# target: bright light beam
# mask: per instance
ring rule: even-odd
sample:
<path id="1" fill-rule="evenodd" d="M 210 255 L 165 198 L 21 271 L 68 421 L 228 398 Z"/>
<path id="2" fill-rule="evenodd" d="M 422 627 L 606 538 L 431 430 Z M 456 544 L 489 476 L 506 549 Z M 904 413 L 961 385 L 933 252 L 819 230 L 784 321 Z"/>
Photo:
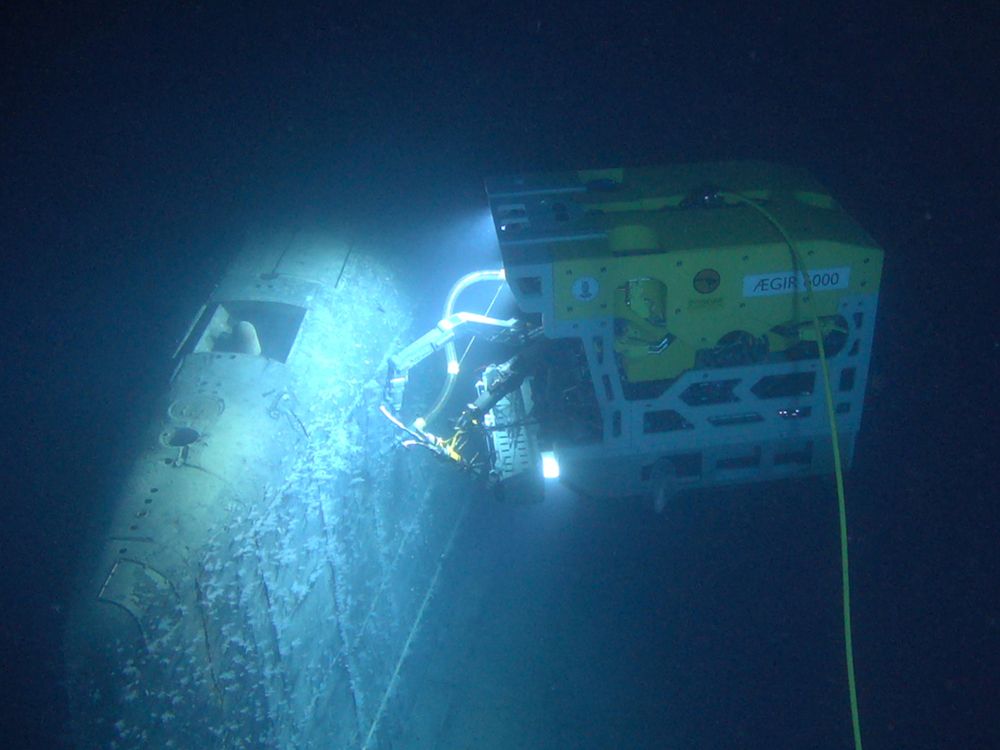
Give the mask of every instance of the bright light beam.
<path id="1" fill-rule="evenodd" d="M 543 478 L 548 479 L 557 479 L 560 475 L 560 469 L 558 461 L 552 451 L 545 451 L 541 453 L 542 471 Z"/>

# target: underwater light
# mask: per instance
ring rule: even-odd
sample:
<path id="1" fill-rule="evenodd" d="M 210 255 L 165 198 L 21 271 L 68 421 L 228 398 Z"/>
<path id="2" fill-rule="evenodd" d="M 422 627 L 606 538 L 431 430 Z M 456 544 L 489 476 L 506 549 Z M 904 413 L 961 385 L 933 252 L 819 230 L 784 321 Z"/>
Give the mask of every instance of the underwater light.
<path id="1" fill-rule="evenodd" d="M 542 474 L 545 479 L 557 479 L 560 475 L 560 469 L 558 461 L 552 451 L 543 451 L 541 454 Z"/>

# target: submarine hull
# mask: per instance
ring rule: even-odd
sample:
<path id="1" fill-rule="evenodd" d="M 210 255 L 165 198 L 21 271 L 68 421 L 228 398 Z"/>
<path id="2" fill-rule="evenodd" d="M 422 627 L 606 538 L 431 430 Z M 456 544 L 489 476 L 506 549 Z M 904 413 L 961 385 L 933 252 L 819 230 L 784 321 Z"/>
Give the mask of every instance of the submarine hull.
<path id="1" fill-rule="evenodd" d="M 177 351 L 170 382 L 124 480 L 105 534 L 93 542 L 67 625 L 66 646 L 73 738 L 80 747 L 296 748 L 365 746 L 377 740 L 386 702 L 423 601 L 467 501 L 443 485 L 457 478 L 396 451 L 391 426 L 377 414 L 386 359 L 408 330 L 407 306 L 389 269 L 371 256 L 325 234 L 301 232 L 248 246 L 237 257 L 192 324 Z"/>

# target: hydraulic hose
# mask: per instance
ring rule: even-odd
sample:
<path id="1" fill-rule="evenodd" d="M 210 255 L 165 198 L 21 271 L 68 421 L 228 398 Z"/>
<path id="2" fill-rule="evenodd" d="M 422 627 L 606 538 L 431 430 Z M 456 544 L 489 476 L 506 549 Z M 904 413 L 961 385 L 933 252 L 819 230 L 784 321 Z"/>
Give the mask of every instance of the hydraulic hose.
<path id="1" fill-rule="evenodd" d="M 842 604 L 845 653 L 853 737 L 855 750 L 862 750 L 862 741 L 856 685 L 853 649 L 846 507 L 843 473 L 838 431 L 828 364 L 823 338 L 823 331 L 816 311 L 810 274 L 789 234 L 773 215 L 762 206 L 739 193 L 723 191 L 718 195 L 748 206 L 757 212 L 776 229 L 789 249 L 795 266 L 803 276 L 808 307 L 815 329 L 827 411 L 830 427 L 838 504 L 842 583 Z"/>
<path id="2" fill-rule="evenodd" d="M 460 365 L 453 339 L 444 345 L 444 349 L 446 360 L 446 374 L 445 381 L 437 398 L 423 419 L 425 424 L 431 423 L 438 415 L 451 396 L 460 369 Z M 467 288 L 477 283 L 493 281 L 504 282 L 506 273 L 502 269 L 471 272 L 460 278 L 452 287 L 446 299 L 442 318 L 446 319 L 454 313 L 454 308 L 458 298 Z"/>

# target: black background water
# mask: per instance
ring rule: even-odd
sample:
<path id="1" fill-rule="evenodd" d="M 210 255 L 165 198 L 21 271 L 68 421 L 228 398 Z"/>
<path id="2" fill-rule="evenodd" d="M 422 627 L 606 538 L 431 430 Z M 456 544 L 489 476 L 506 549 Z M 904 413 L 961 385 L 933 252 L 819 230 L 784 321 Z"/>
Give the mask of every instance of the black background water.
<path id="1" fill-rule="evenodd" d="M 306 4 L 267 13 L 230 4 L 187 3 L 91 8 L 53 3 L 3 12 L 2 170 L 4 480 L 2 486 L 2 691 L 0 707 L 5 747 L 58 747 L 65 718 L 59 644 L 67 582 L 87 535 L 99 532 L 106 499 L 164 380 L 164 361 L 232 251 L 252 228 L 319 220 L 404 247 L 434 271 L 416 281 L 444 285 L 454 276 L 447 253 L 430 242 L 482 204 L 481 177 L 527 170 L 755 157 L 810 167 L 887 250 L 870 402 L 849 485 L 858 669 L 864 728 L 869 747 L 996 747 L 1000 732 L 991 720 L 1000 645 L 996 490 L 997 249 L 998 14 L 991 4 L 926 5 L 804 4 L 782 8 L 705 3 L 669 8 L 663 4 L 467 7 L 459 12 L 370 6 L 362 13 Z M 622 515 L 606 533 L 636 540 L 643 565 L 609 555 L 602 570 L 645 570 L 655 561 L 676 571 L 679 548 L 692 552 L 682 581 L 650 573 L 622 604 L 622 623 L 639 620 L 630 660 L 667 659 L 662 638 L 640 614 L 653 603 L 694 602 L 684 659 L 696 659 L 706 682 L 676 689 L 679 705 L 719 722 L 726 716 L 755 716 L 741 745 L 805 747 L 803 727 L 823 726 L 831 748 L 849 742 L 841 680 L 834 508 L 828 491 L 798 488 L 783 499 L 750 492 L 732 509 L 677 511 L 654 537 L 643 519 Z M 650 743 L 673 718 L 646 711 Z M 814 660 L 782 664 L 783 638 Z M 707 728 L 689 745 L 711 747 L 727 734 Z M 746 692 L 721 684 L 733 670 L 745 676 Z M 698 596 L 679 597 L 671 586 L 693 587 Z M 712 701 L 743 695 L 743 707 Z"/>

